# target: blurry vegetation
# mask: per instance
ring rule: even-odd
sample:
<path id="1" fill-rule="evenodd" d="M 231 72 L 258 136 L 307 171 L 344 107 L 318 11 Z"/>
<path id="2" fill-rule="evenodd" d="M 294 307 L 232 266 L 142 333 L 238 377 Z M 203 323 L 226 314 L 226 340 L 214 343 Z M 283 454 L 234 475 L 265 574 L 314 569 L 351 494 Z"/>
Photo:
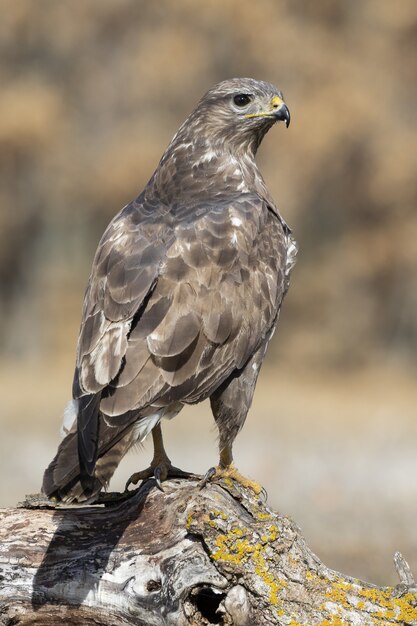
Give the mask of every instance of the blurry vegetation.
<path id="1" fill-rule="evenodd" d="M 300 255 L 270 363 L 279 353 L 310 365 L 349 366 L 385 358 L 407 364 L 417 355 L 417 228 L 415 43 L 417 35 L 417 3 L 413 0 L 316 1 L 233 0 L 198 3 L 191 0 L 149 2 L 137 0 L 12 0 L 2 0 L 0 28 L 0 344 L 5 355 L 26 357 L 74 350 L 83 290 L 98 239 L 110 218 L 144 187 L 170 138 L 203 92 L 219 80 L 238 75 L 270 80 L 283 90 L 294 120 L 289 130 L 273 128 L 259 154 L 260 166 L 283 214 L 293 228 L 300 245 Z"/>

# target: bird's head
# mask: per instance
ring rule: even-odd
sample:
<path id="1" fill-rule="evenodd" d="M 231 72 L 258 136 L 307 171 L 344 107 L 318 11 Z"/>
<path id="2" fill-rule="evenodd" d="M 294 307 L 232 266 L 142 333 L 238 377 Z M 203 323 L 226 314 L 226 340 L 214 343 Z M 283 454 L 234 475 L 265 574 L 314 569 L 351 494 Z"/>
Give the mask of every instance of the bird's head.
<path id="1" fill-rule="evenodd" d="M 248 78 L 234 78 L 220 83 L 207 92 L 199 102 L 193 115 L 196 122 L 200 123 L 202 132 L 239 144 L 254 144 L 255 152 L 263 136 L 276 121 L 285 121 L 287 128 L 290 123 L 290 112 L 283 99 L 283 94 L 273 84 Z"/>
<path id="2" fill-rule="evenodd" d="M 229 193 L 234 189 L 251 188 L 261 178 L 257 171 L 254 156 L 266 132 L 278 121 L 284 121 L 288 128 L 290 121 L 290 113 L 281 93 L 273 84 L 248 78 L 235 78 L 221 82 L 208 91 L 201 99 L 194 110 L 180 127 L 165 152 L 155 173 L 150 182 L 152 193 L 157 189 L 158 197 L 169 203 L 175 196 L 177 203 L 180 194 L 189 196 L 197 193 L 201 196 L 204 189 L 211 193 L 214 188 L 217 194 L 226 189 Z M 177 183 L 178 179 L 190 174 L 194 184 L 184 185 L 179 189 Z M 236 166 L 237 161 L 245 162 L 249 167 L 240 168 Z"/>

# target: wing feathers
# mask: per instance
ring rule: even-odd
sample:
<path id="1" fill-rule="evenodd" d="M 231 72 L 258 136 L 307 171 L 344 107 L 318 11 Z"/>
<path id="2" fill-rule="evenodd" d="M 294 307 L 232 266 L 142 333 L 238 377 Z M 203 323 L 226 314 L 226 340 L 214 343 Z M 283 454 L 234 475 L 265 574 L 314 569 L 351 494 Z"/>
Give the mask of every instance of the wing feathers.
<path id="1" fill-rule="evenodd" d="M 274 322 L 283 290 L 282 280 L 275 281 L 285 256 L 282 226 L 257 198 L 245 198 L 230 205 L 183 210 L 180 221 L 172 228 L 164 215 L 143 210 L 142 222 L 133 212 L 142 210 L 137 204 L 124 221 L 120 218 L 112 233 L 104 237 L 98 257 L 97 273 L 92 275 L 79 347 L 81 391 L 91 393 L 106 389 L 101 401 L 101 412 L 112 417 L 141 409 L 151 404 L 160 405 L 175 400 L 194 402 L 205 397 L 236 368 L 240 368 L 259 345 Z"/>
<path id="2" fill-rule="evenodd" d="M 200 322 L 196 314 L 191 312 L 184 315 L 177 316 L 174 310 L 170 316 L 169 314 L 153 333 L 148 336 L 147 343 L 151 354 L 161 357 L 169 357 L 181 354 L 193 342 L 200 332 Z"/>

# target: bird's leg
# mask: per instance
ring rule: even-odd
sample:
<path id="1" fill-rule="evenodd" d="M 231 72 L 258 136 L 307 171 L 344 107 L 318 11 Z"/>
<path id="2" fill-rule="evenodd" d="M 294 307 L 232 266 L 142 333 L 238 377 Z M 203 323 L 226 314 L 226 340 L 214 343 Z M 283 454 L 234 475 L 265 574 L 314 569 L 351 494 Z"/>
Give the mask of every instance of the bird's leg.
<path id="1" fill-rule="evenodd" d="M 231 466 L 232 466 L 233 462 L 232 445 L 227 445 L 220 450 L 219 468 L 223 469 L 225 470 Z"/>
<path id="2" fill-rule="evenodd" d="M 161 426 L 159 423 L 153 428 L 152 433 L 154 452 L 153 458 L 150 465 L 147 469 L 134 473 L 127 482 L 125 488 L 126 492 L 131 484 L 136 484 L 141 480 L 145 480 L 153 477 L 159 489 L 163 491 L 161 482 L 169 478 L 189 478 L 191 474 L 173 466 L 164 448 Z"/>
<path id="3" fill-rule="evenodd" d="M 228 444 L 220 449 L 220 457 L 218 466 L 210 468 L 199 485 L 202 489 L 209 482 L 219 480 L 235 480 L 244 487 L 252 490 L 257 496 L 263 492 L 263 488 L 259 484 L 252 480 L 243 476 L 233 464 L 232 444 Z"/>
<path id="4" fill-rule="evenodd" d="M 265 354 L 267 344 L 267 340 L 250 359 L 243 370 L 238 374 L 234 374 L 230 379 L 225 381 L 210 397 L 213 414 L 219 430 L 219 448 L 220 454 L 219 465 L 215 468 L 211 468 L 207 473 L 201 484 L 203 487 L 208 481 L 217 479 L 234 480 L 258 494 L 262 493 L 262 487 L 255 482 L 242 476 L 233 465 L 232 445 L 238 433 L 244 424 L 252 399 L 259 370 L 259 366 Z"/>

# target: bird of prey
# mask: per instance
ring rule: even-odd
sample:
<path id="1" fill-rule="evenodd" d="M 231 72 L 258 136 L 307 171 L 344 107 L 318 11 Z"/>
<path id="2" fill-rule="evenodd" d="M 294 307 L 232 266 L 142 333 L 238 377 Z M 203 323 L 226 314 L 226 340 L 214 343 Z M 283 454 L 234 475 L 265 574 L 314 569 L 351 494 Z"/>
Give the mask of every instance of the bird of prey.
<path id="1" fill-rule="evenodd" d="M 219 473 L 232 467 L 232 444 L 245 420 L 268 343 L 275 329 L 297 250 L 290 230 L 280 214 L 255 163 L 256 152 L 265 134 L 278 120 L 290 124 L 290 114 L 280 91 L 270 83 L 247 78 L 237 78 L 221 82 L 204 95 L 174 136 L 144 191 L 113 218 L 98 245 L 85 295 L 73 386 L 73 397 L 64 414 L 64 439 L 44 475 L 43 491 L 47 496 L 70 502 L 93 501 L 107 484 L 121 459 L 132 445 L 153 433 L 154 455 L 150 468 L 132 476 L 131 483 L 154 475 L 158 482 L 181 472 L 172 466 L 163 446 L 160 419 L 171 419 L 186 405 L 209 399 L 219 432 Z"/>

